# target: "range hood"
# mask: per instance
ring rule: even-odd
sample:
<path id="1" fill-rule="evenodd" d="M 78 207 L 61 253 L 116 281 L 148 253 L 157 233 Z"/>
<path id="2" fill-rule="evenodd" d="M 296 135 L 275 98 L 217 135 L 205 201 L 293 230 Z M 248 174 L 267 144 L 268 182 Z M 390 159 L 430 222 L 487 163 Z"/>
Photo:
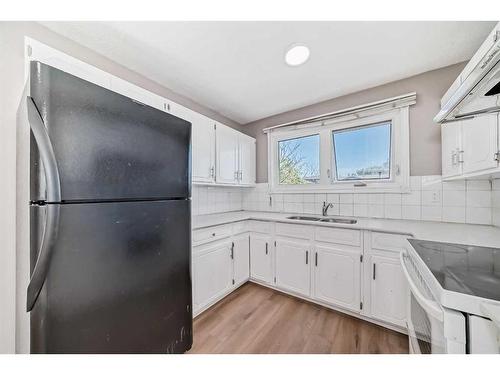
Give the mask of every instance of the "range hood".
<path id="1" fill-rule="evenodd" d="M 486 40 L 464 69 L 460 75 L 450 88 L 441 101 L 441 111 L 435 116 L 434 121 L 440 123 L 455 121 L 465 118 L 473 117 L 481 114 L 500 111 L 500 23 L 498 23 Z"/>

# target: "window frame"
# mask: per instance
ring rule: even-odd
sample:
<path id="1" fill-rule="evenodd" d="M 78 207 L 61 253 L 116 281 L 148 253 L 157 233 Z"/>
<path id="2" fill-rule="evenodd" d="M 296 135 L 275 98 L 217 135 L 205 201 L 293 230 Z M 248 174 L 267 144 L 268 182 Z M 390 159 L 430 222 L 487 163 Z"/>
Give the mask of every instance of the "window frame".
<path id="1" fill-rule="evenodd" d="M 409 192 L 409 106 L 398 107 L 387 110 L 375 110 L 352 116 L 338 118 L 326 121 L 297 125 L 274 129 L 268 132 L 268 177 L 270 192 L 275 193 L 345 192 L 354 193 L 379 192 Z M 376 180 L 371 179 L 357 180 L 336 180 L 333 137 L 333 131 L 348 129 L 378 124 L 384 122 L 391 122 L 391 141 L 390 179 Z M 308 136 L 315 134 L 320 134 L 320 178 L 318 184 L 311 184 L 289 185 L 279 183 L 278 148 L 278 141 Z"/>
<path id="2" fill-rule="evenodd" d="M 394 181 L 394 175 L 393 171 L 394 157 L 395 156 L 393 152 L 394 148 L 393 142 L 394 138 L 394 127 L 391 120 L 390 120 L 366 124 L 353 127 L 349 127 L 338 129 L 334 129 L 330 131 L 330 136 L 332 139 L 331 154 L 332 152 L 331 169 L 331 174 L 332 178 L 330 183 L 342 183 L 346 182 L 351 183 L 361 182 L 363 183 L 376 181 L 381 182 L 383 181 L 388 182 Z M 338 179 L 337 161 L 335 149 L 334 136 L 333 136 L 335 132 L 346 132 L 352 130 L 374 127 L 378 126 L 388 124 L 390 125 L 389 144 L 389 150 L 390 154 L 389 159 L 389 178 L 377 179 L 366 179 L 342 180 Z"/>
<path id="3" fill-rule="evenodd" d="M 299 136 L 280 139 L 276 141 L 277 147 L 276 146 L 277 151 L 275 157 L 278 159 L 276 160 L 277 166 L 277 182 L 279 186 L 302 186 L 317 185 L 317 183 L 294 184 L 282 184 L 280 181 L 280 177 L 279 154 L 279 142 L 290 141 L 295 140 L 312 136 L 318 136 L 319 145 L 318 150 L 319 168 L 320 182 L 321 184 L 321 134 L 318 132 L 313 132 L 306 135 Z"/>

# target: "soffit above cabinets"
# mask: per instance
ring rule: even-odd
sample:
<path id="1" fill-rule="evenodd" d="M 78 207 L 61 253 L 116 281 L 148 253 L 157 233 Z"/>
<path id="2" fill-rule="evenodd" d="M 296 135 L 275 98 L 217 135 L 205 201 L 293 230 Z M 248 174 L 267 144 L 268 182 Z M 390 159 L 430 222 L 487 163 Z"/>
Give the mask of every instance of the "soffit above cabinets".
<path id="1" fill-rule="evenodd" d="M 441 22 L 42 22 L 46 27 L 127 67 L 170 89 L 243 124 L 276 114 L 470 59 L 496 22 Z M 284 60 L 285 49 L 295 42 L 309 46 L 310 59 L 300 67 L 288 67 Z"/>

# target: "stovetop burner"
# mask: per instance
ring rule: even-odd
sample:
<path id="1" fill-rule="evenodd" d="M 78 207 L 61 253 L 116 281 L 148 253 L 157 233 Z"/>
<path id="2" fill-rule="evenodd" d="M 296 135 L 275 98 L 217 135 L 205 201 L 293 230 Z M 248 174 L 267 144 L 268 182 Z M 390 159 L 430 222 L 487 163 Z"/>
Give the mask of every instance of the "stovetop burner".
<path id="1" fill-rule="evenodd" d="M 500 249 L 494 248 L 428 241 L 412 239 L 408 239 L 410 243 L 444 289 L 490 299 L 500 301 Z"/>

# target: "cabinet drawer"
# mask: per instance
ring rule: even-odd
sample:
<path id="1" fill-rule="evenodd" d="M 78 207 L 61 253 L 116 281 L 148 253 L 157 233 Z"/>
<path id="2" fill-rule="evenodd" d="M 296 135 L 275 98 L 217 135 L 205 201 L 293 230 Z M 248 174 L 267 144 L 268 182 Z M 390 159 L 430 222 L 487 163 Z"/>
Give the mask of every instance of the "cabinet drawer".
<path id="1" fill-rule="evenodd" d="M 233 235 L 236 235 L 248 231 L 248 221 L 240 221 L 242 222 L 237 222 L 233 224 Z"/>
<path id="2" fill-rule="evenodd" d="M 354 246 L 361 246 L 361 232 L 358 230 L 335 228 L 317 227 L 315 233 L 315 239 L 318 241 L 349 245 Z"/>
<path id="3" fill-rule="evenodd" d="M 307 239 L 311 239 L 313 235 L 313 227 L 309 226 L 299 225 L 293 224 L 277 223 L 275 230 L 277 235 L 285 236 L 290 237 Z"/>
<path id="4" fill-rule="evenodd" d="M 248 222 L 248 230 L 253 232 L 264 233 L 270 233 L 273 224 L 272 222 L 262 221 L 252 220 Z"/>
<path id="5" fill-rule="evenodd" d="M 208 242 L 213 241 L 227 237 L 231 236 L 231 225 L 219 225 L 221 226 L 216 226 L 195 230 L 193 231 L 192 236 L 193 245 L 197 245 Z"/>
<path id="6" fill-rule="evenodd" d="M 406 235 L 399 235 L 377 232 L 371 232 L 371 249 L 386 250 L 390 251 L 399 252 L 407 248 L 408 243 L 407 238 L 412 238 Z"/>

